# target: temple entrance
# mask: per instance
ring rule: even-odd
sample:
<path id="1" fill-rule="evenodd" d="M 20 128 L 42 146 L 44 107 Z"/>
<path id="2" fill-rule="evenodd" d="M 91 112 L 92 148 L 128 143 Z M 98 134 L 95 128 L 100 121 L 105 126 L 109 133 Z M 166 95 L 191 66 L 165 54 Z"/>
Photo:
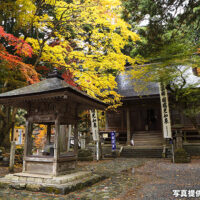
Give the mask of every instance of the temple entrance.
<path id="1" fill-rule="evenodd" d="M 152 130 L 157 130 L 158 117 L 155 109 L 147 109 L 146 112 L 146 117 L 145 130 L 154 131 Z"/>
<path id="2" fill-rule="evenodd" d="M 161 147 L 163 142 L 163 138 L 161 128 L 161 113 L 160 109 L 159 104 L 155 106 L 153 105 L 147 105 L 146 103 L 146 105 L 135 107 L 132 108 L 130 113 L 131 117 L 130 119 L 131 121 L 131 137 L 134 141 L 134 148 L 146 148 Z"/>
<path id="3" fill-rule="evenodd" d="M 153 108 L 142 107 L 132 110 L 131 111 L 131 129 L 133 132 L 136 131 L 154 131 L 161 130 L 161 117 L 160 108 Z"/>

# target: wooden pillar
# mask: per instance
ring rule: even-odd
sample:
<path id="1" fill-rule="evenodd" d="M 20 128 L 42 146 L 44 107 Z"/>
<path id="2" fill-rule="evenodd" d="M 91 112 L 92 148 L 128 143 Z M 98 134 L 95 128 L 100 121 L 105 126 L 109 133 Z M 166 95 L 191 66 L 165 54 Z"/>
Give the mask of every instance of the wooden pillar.
<path id="1" fill-rule="evenodd" d="M 68 128 L 68 139 L 67 150 L 69 153 L 70 149 L 70 145 L 71 141 L 70 141 L 72 129 L 72 125 L 69 125 Z"/>
<path id="2" fill-rule="evenodd" d="M 60 131 L 59 142 L 59 146 L 60 152 L 65 152 L 66 150 L 66 145 L 67 147 L 66 143 L 66 139 L 67 125 L 60 125 Z"/>
<path id="3" fill-rule="evenodd" d="M 32 123 L 28 120 L 27 119 L 26 124 L 25 137 L 24 152 L 24 156 L 27 156 L 32 154 Z"/>
<path id="4" fill-rule="evenodd" d="M 74 151 L 77 156 L 78 152 L 78 104 L 77 104 L 75 109 L 75 113 L 76 121 L 74 127 Z"/>
<path id="5" fill-rule="evenodd" d="M 58 114 L 55 121 L 55 129 L 54 144 L 54 156 L 53 171 L 53 175 L 56 176 L 57 176 L 58 172 L 58 166 L 57 168 L 58 164 L 57 166 L 59 155 L 59 144 L 60 128 L 60 118 Z"/>
<path id="6" fill-rule="evenodd" d="M 47 126 L 47 144 L 50 144 L 51 138 L 51 125 L 49 123 Z"/>
<path id="7" fill-rule="evenodd" d="M 14 168 L 15 154 L 15 148 L 16 146 L 15 141 L 12 141 L 11 144 L 10 157 L 9 172 L 14 172 Z"/>
<path id="8" fill-rule="evenodd" d="M 122 109 L 121 116 L 121 128 L 123 132 L 124 130 L 124 109 Z"/>
<path id="9" fill-rule="evenodd" d="M 23 172 L 27 171 L 26 170 L 25 164 L 26 166 L 25 159 L 26 157 L 32 154 L 32 122 L 31 124 L 30 120 L 26 120 L 26 124 L 25 135 L 24 152 L 23 165 Z"/>
<path id="10" fill-rule="evenodd" d="M 107 130 L 109 128 L 108 125 L 108 112 L 105 112 L 105 129 Z"/>
<path id="11" fill-rule="evenodd" d="M 127 145 L 130 145 L 130 139 L 131 135 L 130 126 L 130 109 L 128 106 L 126 111 L 127 119 Z"/>
<path id="12" fill-rule="evenodd" d="M 33 125 L 31 122 L 29 126 L 28 137 L 28 148 L 27 153 L 28 157 L 30 155 L 32 155 L 32 150 L 33 142 L 32 137 Z"/>
<path id="13" fill-rule="evenodd" d="M 187 143 L 187 132 L 185 130 L 183 133 L 184 139 L 184 143 Z"/>
<path id="14" fill-rule="evenodd" d="M 74 151 L 76 155 L 78 152 L 78 120 L 77 120 L 74 126 Z"/>

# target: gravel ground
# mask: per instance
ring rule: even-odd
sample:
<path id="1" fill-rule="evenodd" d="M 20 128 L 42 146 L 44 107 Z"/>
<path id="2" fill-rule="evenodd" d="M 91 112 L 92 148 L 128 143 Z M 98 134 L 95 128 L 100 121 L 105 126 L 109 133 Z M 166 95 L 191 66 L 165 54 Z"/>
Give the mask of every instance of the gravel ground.
<path id="1" fill-rule="evenodd" d="M 12 190 L 9 189 L 5 190 L 0 190 L 0 199 L 12 200 L 25 199 L 35 199 L 39 200 L 44 199 L 49 199 L 47 200 L 55 199 L 64 200 L 62 199 L 71 200 L 75 199 L 88 200 L 94 200 L 111 199 L 115 198 L 120 194 L 125 195 L 127 190 L 133 188 L 135 183 L 135 179 L 134 176 L 135 168 L 139 167 L 145 163 L 145 159 L 131 159 L 119 158 L 117 159 L 98 162 L 84 163 L 79 163 L 78 170 L 89 170 L 93 171 L 93 173 L 107 176 L 108 178 L 105 180 L 89 187 L 83 189 L 79 191 L 73 192 L 67 195 L 55 195 L 39 193 L 26 191 Z"/>
<path id="2" fill-rule="evenodd" d="M 54 199 L 59 200 L 72 200 L 76 199 L 83 200 L 102 200 L 106 199 L 113 200 L 166 200 L 191 199 L 189 198 L 176 198 L 173 195 L 173 190 L 200 190 L 200 159 L 193 159 L 191 163 L 187 164 L 174 164 L 169 161 L 171 160 L 159 159 L 137 159 L 132 158 L 128 159 L 122 158 L 111 160 L 107 160 L 99 162 L 85 162 L 79 163 L 78 168 L 80 170 L 90 170 L 97 174 L 105 175 L 109 178 L 94 185 L 75 192 L 73 192 L 67 195 L 55 195 L 40 193 L 16 190 L 0 190 L 0 199 L 4 200 L 33 199 L 39 200 L 46 199 L 50 200 Z M 195 200 L 200 198 L 190 198 Z"/>
<path id="3" fill-rule="evenodd" d="M 120 200 L 121 199 L 134 200 L 132 199 L 141 200 L 159 200 L 190 199 L 200 199 L 200 197 L 191 197 L 191 194 L 188 194 L 188 190 L 195 190 L 195 193 L 198 189 L 200 192 L 200 159 L 193 159 L 191 163 L 185 164 L 174 164 L 167 160 L 161 159 L 159 160 L 150 160 L 146 162 L 144 166 L 136 169 L 135 177 L 138 182 L 139 188 L 134 188 L 128 191 L 127 195 L 121 196 Z M 187 190 L 186 197 L 181 196 L 181 191 L 179 191 L 179 196 L 175 198 L 173 190 Z"/>

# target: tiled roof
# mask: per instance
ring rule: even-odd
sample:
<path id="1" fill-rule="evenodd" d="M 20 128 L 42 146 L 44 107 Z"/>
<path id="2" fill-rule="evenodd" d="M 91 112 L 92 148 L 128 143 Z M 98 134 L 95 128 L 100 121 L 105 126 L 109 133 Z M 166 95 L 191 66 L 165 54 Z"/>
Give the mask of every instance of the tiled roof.
<path id="1" fill-rule="evenodd" d="M 31 85 L 17 89 L 4 93 L 0 94 L 0 102 L 4 99 L 31 96 L 33 95 L 46 94 L 59 91 L 69 91 L 78 95 L 100 104 L 106 106 L 104 103 L 88 95 L 84 92 L 70 85 L 60 78 L 58 77 L 52 77 Z"/>

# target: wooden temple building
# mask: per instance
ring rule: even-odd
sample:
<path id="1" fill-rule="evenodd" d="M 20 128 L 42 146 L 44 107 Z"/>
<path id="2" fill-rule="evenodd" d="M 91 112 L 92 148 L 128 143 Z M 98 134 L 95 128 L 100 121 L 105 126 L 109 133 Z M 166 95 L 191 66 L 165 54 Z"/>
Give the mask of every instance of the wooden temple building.
<path id="1" fill-rule="evenodd" d="M 144 91 L 137 92 L 134 88 L 134 80 L 128 79 L 128 73 L 124 73 L 119 75 L 116 80 L 118 84 L 118 91 L 122 96 L 123 105 L 118 108 L 117 112 L 113 111 L 108 111 L 106 114 L 106 126 L 104 130 L 101 130 L 102 133 L 108 133 L 114 130 L 117 134 L 117 140 L 118 144 L 123 146 L 124 149 L 121 154 L 122 156 L 133 157 L 131 156 L 139 157 L 143 157 L 147 156 L 154 157 L 161 157 L 164 149 L 166 145 L 166 141 L 163 137 L 160 96 L 159 88 L 159 84 L 151 82 L 147 86 Z M 196 152 L 199 156 L 200 152 L 200 137 L 197 131 L 193 126 L 191 122 L 187 117 L 180 113 L 176 110 L 170 107 L 170 111 L 172 132 L 173 136 L 175 134 L 175 130 L 174 126 L 178 124 L 182 124 L 182 128 L 184 145 L 194 154 Z M 200 81 L 200 78 L 192 74 L 190 76 L 190 79 Z M 132 141 L 132 147 L 129 146 L 127 150 L 126 148 L 127 145 L 131 145 L 131 139 Z M 198 122 L 200 125 L 200 116 L 198 116 Z M 169 107 L 170 105 L 170 94 L 169 96 Z M 109 138 L 107 138 L 107 143 L 109 142 Z M 194 151 L 191 149 L 196 148 Z"/>
<path id="2" fill-rule="evenodd" d="M 75 168 L 77 159 L 78 137 L 78 129 L 77 125 L 78 119 L 78 113 L 84 110 L 93 109 L 98 109 L 103 110 L 106 108 L 106 104 L 96 99 L 89 96 L 85 93 L 66 83 L 58 73 L 54 71 L 47 79 L 35 84 L 8 92 L 0 94 L 0 104 L 24 109 L 27 111 L 26 120 L 25 140 L 23 164 L 23 173 L 38 174 L 57 176 L 67 173 L 71 169 Z M 42 124 L 47 126 L 47 144 L 51 141 L 52 128 L 55 128 L 54 139 L 54 143 L 49 154 L 43 155 L 37 155 L 33 154 L 32 139 L 32 132 L 34 124 Z M 75 126 L 74 136 L 75 146 L 74 151 L 67 152 L 66 149 L 61 148 L 61 143 L 66 139 L 61 138 L 63 127 L 70 124 Z"/>

